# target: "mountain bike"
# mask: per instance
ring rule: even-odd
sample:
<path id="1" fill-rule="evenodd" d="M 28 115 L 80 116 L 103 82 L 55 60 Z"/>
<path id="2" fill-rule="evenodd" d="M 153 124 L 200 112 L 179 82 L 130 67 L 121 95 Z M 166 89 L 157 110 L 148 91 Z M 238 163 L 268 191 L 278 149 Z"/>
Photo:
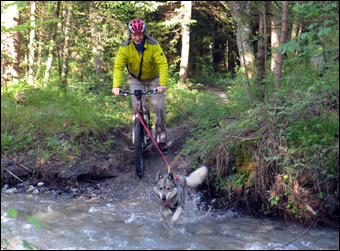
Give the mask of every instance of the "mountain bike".
<path id="1" fill-rule="evenodd" d="M 150 121 L 150 115 L 149 110 L 144 111 L 143 106 L 143 101 L 142 96 L 149 94 L 158 94 L 157 88 L 153 90 L 150 90 L 142 92 L 141 90 L 135 90 L 134 92 L 126 90 L 121 90 L 119 95 L 126 96 L 129 94 L 135 96 L 137 101 L 137 105 L 136 114 L 133 118 L 133 126 L 132 145 L 134 152 L 134 159 L 135 169 L 137 177 L 142 177 L 144 174 L 144 168 L 145 170 L 144 162 L 145 150 L 147 146 L 151 143 L 151 139 L 146 130 L 145 127 L 149 130 L 151 136 L 151 129 L 152 125 Z"/>

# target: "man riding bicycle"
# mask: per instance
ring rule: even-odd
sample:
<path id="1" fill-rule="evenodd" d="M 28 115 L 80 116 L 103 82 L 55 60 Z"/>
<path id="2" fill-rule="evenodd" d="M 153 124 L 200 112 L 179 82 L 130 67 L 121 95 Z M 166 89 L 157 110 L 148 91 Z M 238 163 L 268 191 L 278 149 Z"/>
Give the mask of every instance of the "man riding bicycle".
<path id="1" fill-rule="evenodd" d="M 140 90 L 144 92 L 147 86 L 148 90 L 157 89 L 159 94 L 150 94 L 152 107 L 155 115 L 155 135 L 159 148 L 163 151 L 167 151 L 166 124 L 166 117 L 165 94 L 168 77 L 168 63 L 162 49 L 156 40 L 152 39 L 146 30 L 146 25 L 142 19 L 134 19 L 129 23 L 128 30 L 128 40 L 122 43 L 119 49 L 114 66 L 114 79 L 112 91 L 114 95 L 118 96 L 120 92 L 124 68 L 126 67 L 129 73 L 129 82 L 131 91 Z M 135 119 L 135 112 L 137 104 L 136 98 L 132 95 L 133 115 L 133 119 Z M 146 102 L 143 102 L 144 106 L 143 109 L 147 111 Z"/>

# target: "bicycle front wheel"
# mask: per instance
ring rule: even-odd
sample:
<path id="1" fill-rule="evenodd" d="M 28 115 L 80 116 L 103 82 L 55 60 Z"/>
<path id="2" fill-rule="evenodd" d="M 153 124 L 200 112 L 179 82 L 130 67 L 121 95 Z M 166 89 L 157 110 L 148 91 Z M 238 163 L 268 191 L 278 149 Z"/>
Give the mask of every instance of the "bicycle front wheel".
<path id="1" fill-rule="evenodd" d="M 135 136 L 134 143 L 134 160 L 136 173 L 137 177 L 142 177 L 144 173 L 144 160 L 143 135 L 143 129 L 141 123 L 138 119 L 135 120 L 134 133 L 134 138 Z"/>

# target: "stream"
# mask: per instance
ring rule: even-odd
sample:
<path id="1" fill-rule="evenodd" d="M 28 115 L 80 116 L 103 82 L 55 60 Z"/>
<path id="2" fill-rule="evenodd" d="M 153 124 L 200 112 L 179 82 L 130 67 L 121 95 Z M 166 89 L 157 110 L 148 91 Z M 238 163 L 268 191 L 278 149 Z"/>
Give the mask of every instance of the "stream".
<path id="1" fill-rule="evenodd" d="M 212 210 L 204 211 L 197 208 L 195 201 L 200 199 L 198 195 L 188 200 L 188 204 L 176 227 L 170 227 L 165 224 L 161 215 L 157 204 L 153 201 L 132 202 L 128 201 L 90 201 L 57 199 L 47 196 L 36 194 L 5 194 L 1 195 L 1 224 L 11 229 L 11 231 L 1 229 L 1 239 L 5 238 L 10 244 L 7 248 L 14 249 L 23 249 L 22 240 L 28 241 L 41 249 L 75 249 L 79 250 L 106 249 L 225 249 L 244 249 L 248 250 L 269 249 L 278 249 L 306 230 L 305 226 L 294 223 L 286 222 L 272 218 L 255 218 L 240 216 L 231 212 L 216 212 Z M 284 249 L 291 250 L 301 249 L 305 250 L 326 249 L 339 250 L 339 229 L 315 227 Z M 47 224 L 39 230 L 26 219 L 27 215 L 37 218 Z M 6 214 L 9 208 L 14 208 L 19 212 L 16 220 Z"/>

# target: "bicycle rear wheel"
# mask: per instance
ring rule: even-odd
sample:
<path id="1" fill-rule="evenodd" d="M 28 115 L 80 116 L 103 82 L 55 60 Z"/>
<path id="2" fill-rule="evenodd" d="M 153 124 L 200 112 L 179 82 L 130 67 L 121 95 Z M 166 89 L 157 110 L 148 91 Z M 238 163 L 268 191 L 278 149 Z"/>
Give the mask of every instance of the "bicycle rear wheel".
<path id="1" fill-rule="evenodd" d="M 144 173 L 144 151 L 143 142 L 144 144 L 143 135 L 143 129 L 141 123 L 138 119 L 135 120 L 134 131 L 134 138 L 135 136 L 134 143 L 134 160 L 136 173 L 137 177 L 142 177 Z"/>

